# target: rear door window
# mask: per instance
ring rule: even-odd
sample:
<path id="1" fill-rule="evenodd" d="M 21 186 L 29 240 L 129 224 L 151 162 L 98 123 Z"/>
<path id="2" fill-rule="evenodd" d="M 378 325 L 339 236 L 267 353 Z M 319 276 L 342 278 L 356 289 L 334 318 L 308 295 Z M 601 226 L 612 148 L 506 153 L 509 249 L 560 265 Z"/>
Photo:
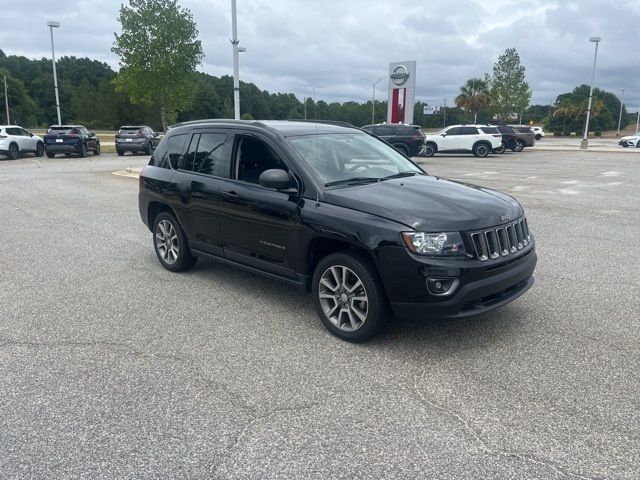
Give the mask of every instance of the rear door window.
<path id="1" fill-rule="evenodd" d="M 478 129 L 475 127 L 460 127 L 460 135 L 477 135 L 478 133 Z"/>
<path id="2" fill-rule="evenodd" d="M 393 128 L 390 126 L 377 126 L 379 127 L 374 127 L 373 132 L 375 135 L 380 136 L 393 136 L 394 134 Z"/>
<path id="3" fill-rule="evenodd" d="M 495 127 L 482 127 L 481 130 L 486 134 L 499 134 L 499 132 L 497 128 Z"/>

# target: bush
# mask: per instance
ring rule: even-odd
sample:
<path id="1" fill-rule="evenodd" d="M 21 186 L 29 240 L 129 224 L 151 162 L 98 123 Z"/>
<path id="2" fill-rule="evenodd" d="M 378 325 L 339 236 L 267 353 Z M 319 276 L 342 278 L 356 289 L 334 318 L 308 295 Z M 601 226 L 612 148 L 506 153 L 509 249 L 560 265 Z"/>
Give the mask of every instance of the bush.
<path id="1" fill-rule="evenodd" d="M 597 137 L 601 137 L 602 135 L 602 131 L 595 131 L 594 135 Z"/>

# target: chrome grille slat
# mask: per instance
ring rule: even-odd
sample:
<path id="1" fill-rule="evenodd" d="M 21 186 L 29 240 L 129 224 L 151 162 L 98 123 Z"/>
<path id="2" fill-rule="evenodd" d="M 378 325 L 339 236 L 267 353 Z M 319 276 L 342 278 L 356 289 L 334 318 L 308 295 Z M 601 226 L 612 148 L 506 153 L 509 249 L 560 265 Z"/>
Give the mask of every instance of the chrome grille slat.
<path id="1" fill-rule="evenodd" d="M 479 261 L 485 261 L 511 255 L 525 248 L 532 241 L 532 236 L 529 230 L 527 219 L 523 217 L 506 225 L 474 232 L 467 234 L 473 245 L 475 256 Z"/>

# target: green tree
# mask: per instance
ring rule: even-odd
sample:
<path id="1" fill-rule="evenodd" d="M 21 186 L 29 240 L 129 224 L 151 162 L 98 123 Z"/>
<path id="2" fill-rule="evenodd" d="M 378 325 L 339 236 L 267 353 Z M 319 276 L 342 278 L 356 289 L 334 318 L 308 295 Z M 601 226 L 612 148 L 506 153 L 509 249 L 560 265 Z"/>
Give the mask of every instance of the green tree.
<path id="1" fill-rule="evenodd" d="M 30 126 L 35 124 L 37 109 L 35 103 L 28 95 L 24 85 L 21 81 L 13 77 L 8 70 L 0 67 L 0 116 L 6 123 L 6 115 L 3 79 L 2 77 L 6 76 L 10 119 L 12 124 L 18 124 L 24 126 Z"/>
<path id="2" fill-rule="evenodd" d="M 191 106 L 197 87 L 194 81 L 195 67 L 200 64 L 203 57 L 201 42 L 197 40 L 198 30 L 190 10 L 177 6 L 177 0 L 129 0 L 129 6 L 122 5 L 118 16 L 122 29 L 121 35 L 115 34 L 115 41 L 112 51 L 120 56 L 120 71 L 115 80 L 116 90 L 126 93 L 133 103 L 159 105 L 162 125 L 166 132 L 169 122 L 175 121 L 177 112 Z"/>
<path id="3" fill-rule="evenodd" d="M 492 111 L 503 120 L 511 116 L 525 111 L 529 105 L 532 94 L 525 77 L 525 68 L 520 62 L 519 54 L 515 48 L 508 48 L 503 55 L 500 56 L 493 67 L 493 76 L 489 79 L 492 104 Z"/>
<path id="4" fill-rule="evenodd" d="M 468 80 L 460 89 L 460 94 L 456 97 L 455 102 L 458 107 L 470 112 L 474 122 L 476 122 L 478 113 L 487 109 L 491 104 L 491 99 L 488 87 L 487 82 L 478 78 L 473 78 Z"/>

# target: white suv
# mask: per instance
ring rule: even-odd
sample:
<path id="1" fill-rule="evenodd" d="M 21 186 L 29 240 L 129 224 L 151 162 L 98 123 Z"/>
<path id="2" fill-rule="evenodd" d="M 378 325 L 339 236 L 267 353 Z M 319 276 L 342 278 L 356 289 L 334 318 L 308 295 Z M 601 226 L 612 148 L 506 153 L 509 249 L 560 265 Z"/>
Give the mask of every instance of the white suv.
<path id="1" fill-rule="evenodd" d="M 535 135 L 535 140 L 541 140 L 545 135 L 545 133 L 542 128 L 537 126 L 536 126 L 531 127 L 531 128 Z"/>
<path id="2" fill-rule="evenodd" d="M 500 148 L 502 143 L 502 135 L 495 126 L 487 125 L 455 125 L 445 128 L 436 134 L 430 135 L 426 135 L 425 142 L 426 143 L 424 152 L 426 156 L 432 156 L 436 153 L 472 153 L 477 157 L 485 157 L 495 149 Z"/>
<path id="3" fill-rule="evenodd" d="M 44 143 L 42 138 L 33 134 L 18 126 L 12 125 L 0 125 L 0 154 L 8 156 L 11 159 L 17 159 L 21 153 L 32 152 L 39 157 L 43 156 L 45 151 L 44 147 Z"/>

